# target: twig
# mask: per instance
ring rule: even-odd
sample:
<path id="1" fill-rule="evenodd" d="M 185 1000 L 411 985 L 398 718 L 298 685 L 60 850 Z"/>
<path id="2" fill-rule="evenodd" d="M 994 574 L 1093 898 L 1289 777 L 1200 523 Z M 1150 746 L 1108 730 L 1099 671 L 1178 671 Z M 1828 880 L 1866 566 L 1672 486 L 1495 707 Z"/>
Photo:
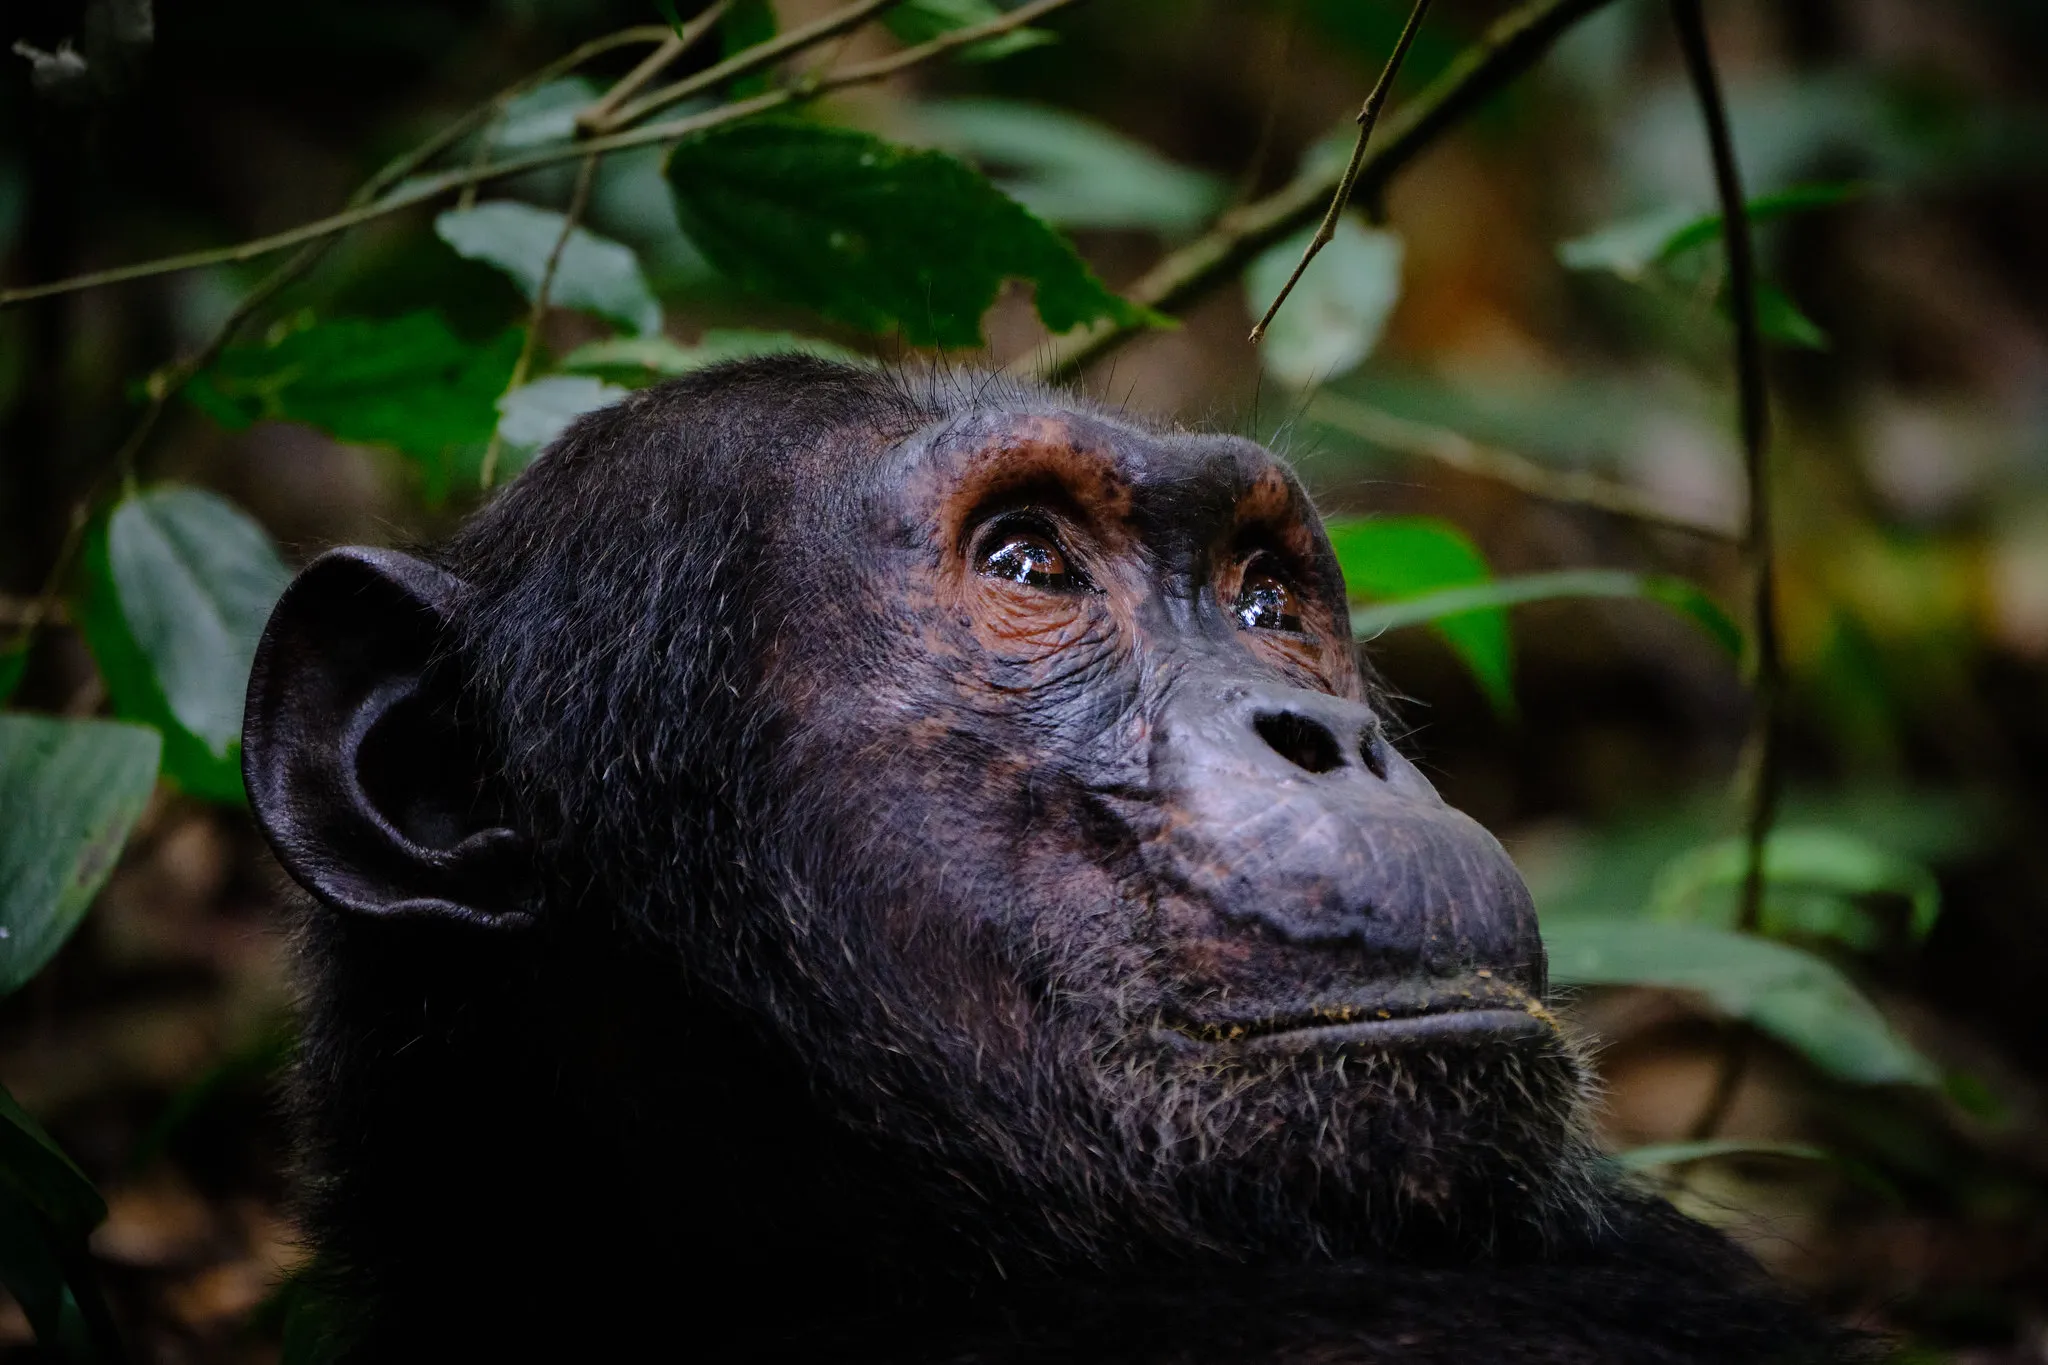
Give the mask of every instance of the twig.
<path id="1" fill-rule="evenodd" d="M 1287 280 L 1250 333 L 1249 342 L 1259 344 L 1279 310 L 1317 254 L 1334 239 L 1337 225 L 1351 198 L 1367 153 L 1368 143 L 1394 79 L 1404 61 L 1430 4 L 1430 0 L 1417 0 L 1379 78 L 1356 118 L 1360 129 L 1351 155 L 1322 221 Z"/>
<path id="2" fill-rule="evenodd" d="M 898 0 L 858 0 L 817 20 L 744 50 L 699 73 L 656 90 L 617 109 L 612 122 L 620 126 L 635 123 L 658 110 L 768 67 L 786 56 L 861 25 Z"/>
<path id="3" fill-rule="evenodd" d="M 1589 508 L 1657 527 L 1724 542 L 1738 538 L 1733 528 L 1679 512 L 1624 484 L 1586 472 L 1551 469 L 1514 452 L 1482 445 L 1453 430 L 1403 418 L 1347 397 L 1321 391 L 1310 402 L 1306 416 L 1312 421 L 1321 422 L 1403 455 L 1428 459 L 1459 471 L 1491 479 L 1547 501 Z"/>
<path id="4" fill-rule="evenodd" d="M 1389 116 L 1379 146 L 1361 165 L 1352 194 L 1373 200 L 1388 182 L 1440 136 L 1538 61 L 1560 35 L 1613 0 L 1532 0 L 1497 21 L 1422 92 Z M 1325 207 L 1341 176 L 1334 173 L 1304 175 L 1267 197 L 1224 215 L 1214 229 L 1166 256 L 1126 291 L 1128 300 L 1165 312 L 1229 278 L 1257 253 L 1314 220 Z M 1067 379 L 1141 330 L 1143 323 L 1104 323 L 1057 338 L 1015 368 L 1052 380 Z"/>
<path id="5" fill-rule="evenodd" d="M 548 309 L 550 292 L 562 256 L 588 203 L 599 155 L 591 153 L 582 160 L 559 233 L 551 249 L 536 287 L 520 352 L 503 392 L 508 395 L 524 384 L 537 348 L 539 335 Z M 500 427 L 495 424 L 481 463 L 478 483 L 486 490 L 492 486 L 502 446 Z"/>
<path id="6" fill-rule="evenodd" d="M 1753 637 L 1756 643 L 1752 732 L 1747 747 L 1746 864 L 1736 925 L 1752 933 L 1760 927 L 1766 878 L 1765 855 L 1778 804 L 1778 711 L 1784 685 L 1777 626 L 1775 568 L 1768 461 L 1770 424 L 1761 332 L 1757 312 L 1754 250 L 1748 206 L 1699 0 L 1671 0 L 1671 11 L 1684 64 L 1698 101 L 1710 148 L 1717 194 L 1721 204 L 1735 342 L 1741 429 L 1749 509 L 1743 545 L 1753 582 Z M 1695 1126 L 1695 1137 L 1710 1136 L 1723 1120 L 1745 1068 L 1746 1042 L 1732 1043 L 1711 1098 Z"/>
<path id="7" fill-rule="evenodd" d="M 724 17 L 735 0 L 716 0 L 677 31 L 670 32 L 658 47 L 608 90 L 602 98 L 578 113 L 575 124 L 586 135 L 601 133 L 622 125 L 615 117 L 620 106 L 692 47 Z"/>
<path id="8" fill-rule="evenodd" d="M 888 57 L 807 78 L 793 85 L 681 118 L 536 151 L 487 165 L 413 179 L 382 199 L 261 238 L 1 292 L 0 308 L 50 296 L 221 263 L 248 260 L 335 234 L 437 198 L 470 183 L 484 182 L 583 157 L 667 142 L 854 85 L 875 81 L 962 47 L 1007 32 L 1079 0 L 1039 0 L 981 24 L 959 29 Z M 1602 3 L 1606 0 L 1575 0 L 1579 3 Z"/>

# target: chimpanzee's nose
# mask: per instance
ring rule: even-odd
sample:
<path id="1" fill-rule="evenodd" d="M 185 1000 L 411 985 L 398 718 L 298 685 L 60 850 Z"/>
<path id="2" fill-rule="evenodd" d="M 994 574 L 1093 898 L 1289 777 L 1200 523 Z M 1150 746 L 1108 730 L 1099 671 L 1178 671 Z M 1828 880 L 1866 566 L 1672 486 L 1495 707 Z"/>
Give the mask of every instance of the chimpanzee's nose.
<path id="1" fill-rule="evenodd" d="M 1435 800 L 1434 788 L 1390 745 L 1377 712 L 1364 704 L 1301 689 L 1266 686 L 1237 689 L 1212 711 L 1194 722 L 1197 746 L 1246 777 L 1277 779 L 1326 778 L 1329 782 L 1384 784 L 1400 795 Z"/>

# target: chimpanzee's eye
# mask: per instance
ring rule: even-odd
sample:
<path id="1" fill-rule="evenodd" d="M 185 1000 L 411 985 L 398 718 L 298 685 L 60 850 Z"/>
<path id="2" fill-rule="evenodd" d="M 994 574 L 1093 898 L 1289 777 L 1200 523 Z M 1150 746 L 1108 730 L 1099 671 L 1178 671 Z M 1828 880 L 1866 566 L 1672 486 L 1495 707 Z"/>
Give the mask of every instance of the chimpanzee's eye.
<path id="1" fill-rule="evenodd" d="M 1065 589 L 1080 586 L 1079 576 L 1070 568 L 1065 552 L 1049 533 L 1015 526 L 1000 529 L 986 540 L 978 562 L 978 571 L 984 575 L 1040 588 Z"/>
<path id="2" fill-rule="evenodd" d="M 1234 611 L 1241 625 L 1248 629 L 1297 632 L 1301 630 L 1300 609 L 1296 592 L 1264 555 L 1248 564 Z"/>

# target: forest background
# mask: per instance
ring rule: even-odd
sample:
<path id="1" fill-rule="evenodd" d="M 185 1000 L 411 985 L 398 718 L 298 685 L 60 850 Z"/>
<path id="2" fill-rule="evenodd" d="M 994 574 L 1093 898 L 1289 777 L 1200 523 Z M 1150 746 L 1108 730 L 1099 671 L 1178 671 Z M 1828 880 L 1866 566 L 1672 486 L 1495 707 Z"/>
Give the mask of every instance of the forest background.
<path id="1" fill-rule="evenodd" d="M 1896 1335 L 1904 1360 L 2048 1361 L 2048 557 L 2048 10 L 2030 0 L 1051 0 L 721 0 L 371 0 L 336 6 L 16 0 L 1 14 L 0 365 L 0 1274 L 0 1353 L 25 1359 L 229 1361 L 318 1358 L 295 1304 L 275 1080 L 292 1047 L 282 878 L 248 821 L 234 742 L 252 638 L 290 569 L 331 545 L 433 539 L 521 467 L 577 412 L 727 356 L 796 348 L 1068 378 L 1115 407 L 1258 436 L 1289 455 L 1331 519 L 1363 640 L 1396 695 L 1407 745 L 1447 796 L 1500 834 L 1530 879 L 1575 1021 L 1600 1042 L 1608 1149 L 1844 1316 Z M 1326 217 L 1331 235 L 1257 344 L 1248 339 Z M 1357 116 L 1396 54 L 1403 58 L 1363 151 Z"/>

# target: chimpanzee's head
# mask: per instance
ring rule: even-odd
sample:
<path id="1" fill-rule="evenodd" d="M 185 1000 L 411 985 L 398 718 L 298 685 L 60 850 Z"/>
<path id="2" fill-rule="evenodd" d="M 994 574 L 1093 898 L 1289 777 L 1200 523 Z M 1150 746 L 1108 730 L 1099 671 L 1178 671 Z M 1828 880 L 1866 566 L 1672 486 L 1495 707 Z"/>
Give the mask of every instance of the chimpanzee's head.
<path id="1" fill-rule="evenodd" d="M 1352 645 L 1340 571 L 1314 510 L 1283 464 L 1250 440 L 1155 429 L 1064 396 L 979 377 L 905 377 L 788 357 L 727 366 L 647 390 L 583 419 L 429 562 L 386 551 L 335 551 L 306 570 L 278 608 L 252 682 L 247 755 L 252 802 L 285 864 L 338 922 L 418 921 L 447 927 L 439 941 L 593 943 L 674 966 L 675 991 L 745 1026 L 808 1079 L 820 1127 L 868 1143 L 946 1220 L 1039 1257 L 1116 1258 L 1139 1246 L 1264 1256 L 1370 1251 L 1410 1239 L 1472 1243 L 1554 1227 L 1584 1196 L 1583 1068 L 1544 1007 L 1544 958 L 1527 892 L 1499 845 L 1395 752 Z"/>

